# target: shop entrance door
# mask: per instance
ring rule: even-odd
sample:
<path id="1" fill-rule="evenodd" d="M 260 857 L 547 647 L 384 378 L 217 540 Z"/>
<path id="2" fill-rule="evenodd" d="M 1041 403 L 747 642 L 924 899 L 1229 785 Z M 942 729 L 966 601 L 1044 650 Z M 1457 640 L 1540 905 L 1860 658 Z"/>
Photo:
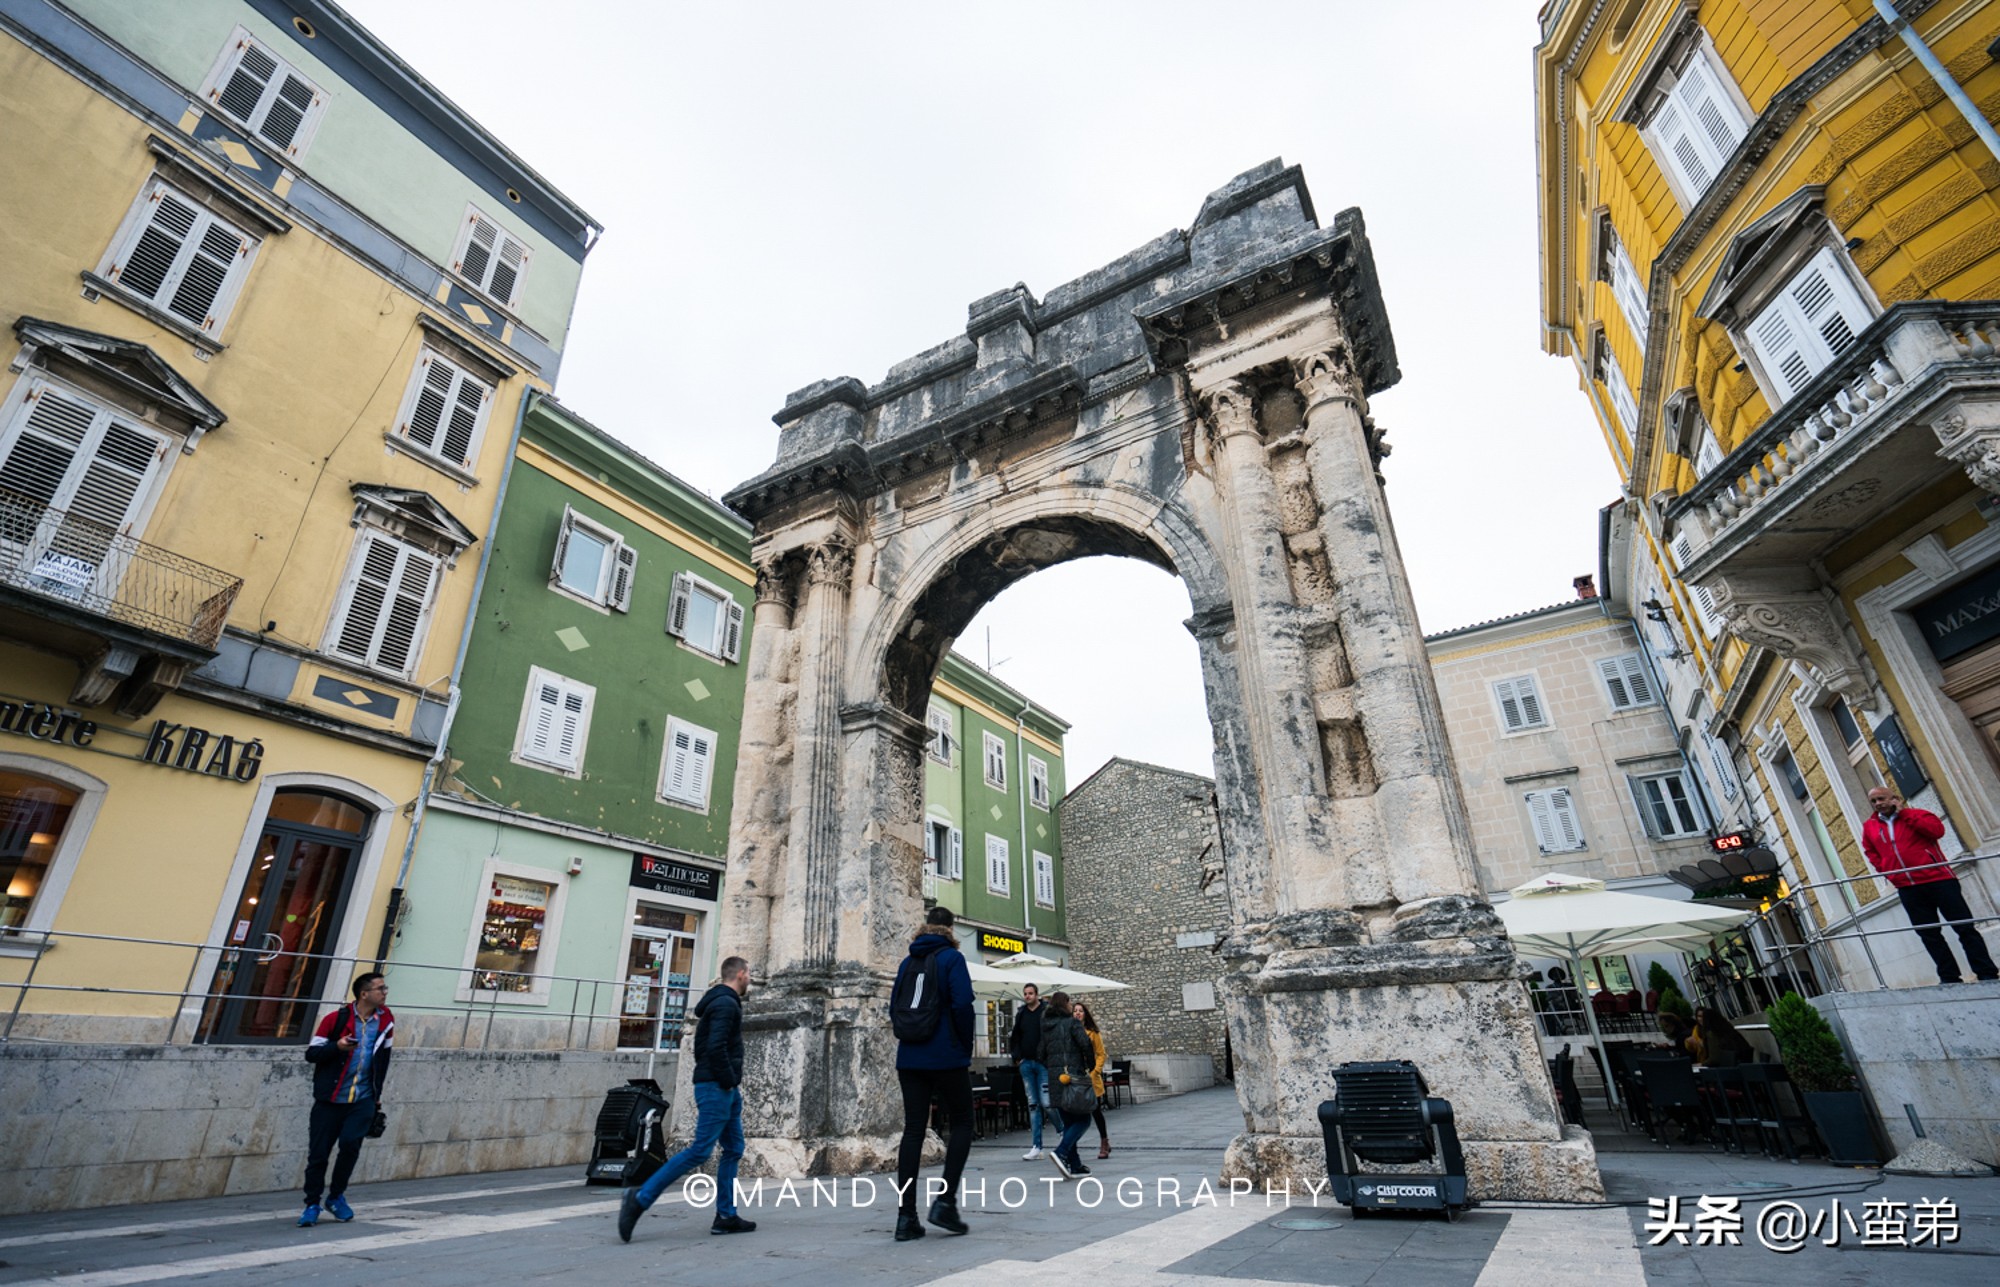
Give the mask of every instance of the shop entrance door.
<path id="1" fill-rule="evenodd" d="M 226 946 L 211 985 L 196 1040 L 243 1044 L 297 1042 L 306 1035 L 317 1014 L 332 963 L 317 955 L 329 951 L 342 916 L 371 814 L 345 799 L 315 792 L 288 791 L 275 796 L 235 911 L 225 932 Z"/>
<path id="2" fill-rule="evenodd" d="M 618 1043 L 620 1049 L 678 1049 L 686 1019 L 695 955 L 696 914 L 641 901 L 636 908 L 628 946 Z"/>

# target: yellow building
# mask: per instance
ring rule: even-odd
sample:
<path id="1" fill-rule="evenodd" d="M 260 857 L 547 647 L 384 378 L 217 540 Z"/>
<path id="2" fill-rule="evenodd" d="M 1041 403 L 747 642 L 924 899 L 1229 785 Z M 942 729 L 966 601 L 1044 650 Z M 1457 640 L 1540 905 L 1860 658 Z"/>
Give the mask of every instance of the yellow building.
<path id="1" fill-rule="evenodd" d="M 8 1037 L 298 1042 L 322 1000 L 343 997 L 356 962 L 380 956 L 385 908 L 407 856 L 409 813 L 449 720 L 462 639 L 526 393 L 552 384 L 593 221 L 332 4 L 203 0 L 139 6 L 116 0 L 19 0 L 0 10 L 0 373 L 0 1003 Z"/>
<path id="2" fill-rule="evenodd" d="M 1574 362 L 1626 484 L 1621 531 L 1635 602 L 1648 605 L 1647 641 L 1662 661 L 1691 758 L 1745 779 L 1723 822 L 1755 833 L 1809 891 L 1806 915 L 1831 936 L 1872 930 L 1873 962 L 1851 936 L 1832 950 L 1849 987 L 1930 981 L 1932 967 L 1883 886 L 1867 877 L 1858 839 L 1869 786 L 1888 784 L 1948 819 L 1947 854 L 2000 847 L 2000 530 L 1991 522 L 2000 488 L 2000 364 L 2000 141 L 1988 121 L 2000 113 L 2000 4 L 1900 2 L 1906 24 L 1884 0 L 1556 0 L 1544 7 L 1536 65 L 1544 348 Z M 1976 913 L 1993 912 L 1993 879 L 1976 863 L 1960 870 Z"/>

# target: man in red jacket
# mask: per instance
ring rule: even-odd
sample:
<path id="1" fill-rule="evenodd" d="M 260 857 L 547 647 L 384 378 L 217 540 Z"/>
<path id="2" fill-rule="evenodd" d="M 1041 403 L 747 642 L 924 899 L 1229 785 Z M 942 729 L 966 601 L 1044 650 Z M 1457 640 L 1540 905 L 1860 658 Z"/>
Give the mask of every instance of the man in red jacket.
<path id="1" fill-rule="evenodd" d="M 1942 984 L 1963 982 L 1957 962 L 1937 923 L 1941 917 L 1953 927 L 1975 975 L 1981 980 L 2000 980 L 2000 972 L 1974 923 L 1961 886 L 1947 864 L 1938 843 L 1946 828 L 1936 814 L 1904 805 L 1893 789 L 1876 786 L 1868 794 L 1874 813 L 1863 825 L 1863 847 L 1870 863 L 1892 883 L 1904 908 L 1937 969 Z"/>

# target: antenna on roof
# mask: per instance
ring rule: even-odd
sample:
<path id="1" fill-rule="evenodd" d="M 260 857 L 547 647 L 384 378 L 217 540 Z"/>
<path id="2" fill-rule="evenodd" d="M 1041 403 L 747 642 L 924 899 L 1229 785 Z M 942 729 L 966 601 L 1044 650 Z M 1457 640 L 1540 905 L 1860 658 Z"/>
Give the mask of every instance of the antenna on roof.
<path id="1" fill-rule="evenodd" d="M 993 660 L 992 637 L 991 627 L 987 626 L 985 631 L 986 635 L 986 670 L 990 674 L 996 670 L 998 665 L 1004 664 L 1012 658 L 1003 658 L 997 662 Z"/>

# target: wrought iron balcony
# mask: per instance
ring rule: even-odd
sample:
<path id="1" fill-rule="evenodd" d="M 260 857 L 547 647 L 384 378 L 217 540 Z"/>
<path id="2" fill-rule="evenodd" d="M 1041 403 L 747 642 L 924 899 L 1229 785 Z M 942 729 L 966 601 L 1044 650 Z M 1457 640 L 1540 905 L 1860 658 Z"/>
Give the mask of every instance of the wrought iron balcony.
<path id="1" fill-rule="evenodd" d="M 23 493 L 0 487 L 0 635 L 75 658 L 84 671 L 70 700 L 83 705 L 100 705 L 119 695 L 119 710 L 135 716 L 144 714 L 189 671 L 212 658 L 242 579 L 121 532 L 83 515 L 52 508 Z"/>

